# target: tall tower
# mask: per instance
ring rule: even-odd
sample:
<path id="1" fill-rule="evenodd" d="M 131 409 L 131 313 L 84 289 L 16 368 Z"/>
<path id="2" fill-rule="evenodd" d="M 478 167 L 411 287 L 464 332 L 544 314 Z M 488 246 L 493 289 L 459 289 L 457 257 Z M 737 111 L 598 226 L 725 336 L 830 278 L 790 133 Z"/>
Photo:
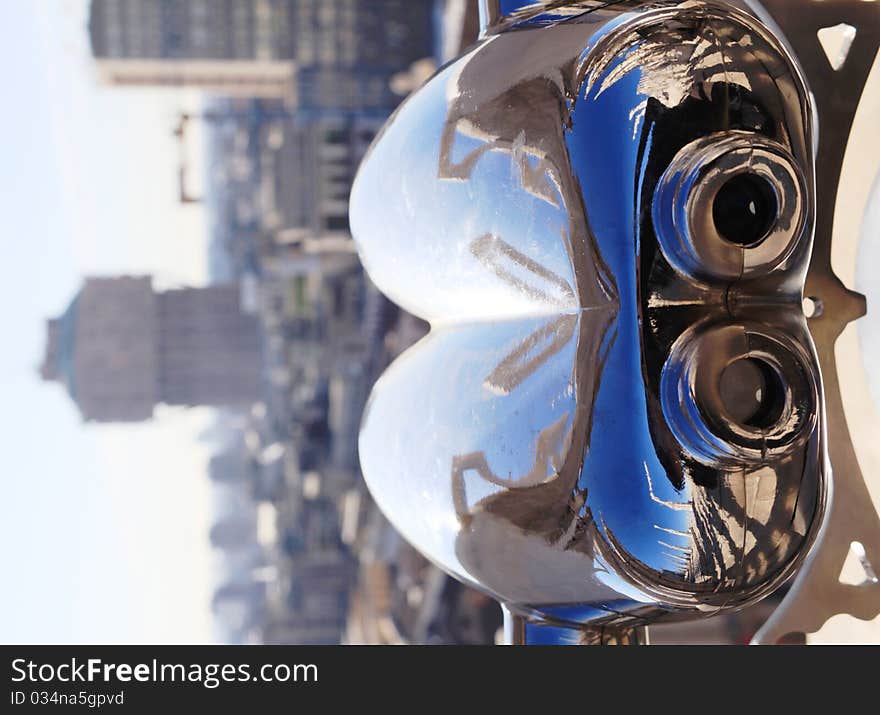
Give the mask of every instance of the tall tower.
<path id="1" fill-rule="evenodd" d="M 294 53 L 290 28 L 291 3 L 286 0 L 190 0 L 186 2 L 166 2 L 162 0 L 92 0 L 89 21 L 89 35 L 100 78 L 108 84 L 194 87 L 230 96 L 292 98 L 295 72 Z"/>
<path id="2" fill-rule="evenodd" d="M 89 21 L 90 42 L 100 78 L 111 85 L 193 86 L 219 95 L 284 99 L 304 110 L 337 110 L 392 109 L 400 99 L 389 88 L 391 76 L 432 53 L 433 38 L 432 21 L 434 0 L 189 0 L 182 2 L 159 0 L 92 0 Z"/>
<path id="3" fill-rule="evenodd" d="M 257 319 L 240 311 L 238 285 L 223 285 L 155 292 L 150 277 L 89 278 L 62 316 L 48 321 L 46 356 L 41 371 L 44 379 L 62 382 L 86 421 L 111 422 L 131 422 L 151 419 L 155 404 L 221 406 L 246 405 L 259 400 L 261 376 L 260 334 Z"/>

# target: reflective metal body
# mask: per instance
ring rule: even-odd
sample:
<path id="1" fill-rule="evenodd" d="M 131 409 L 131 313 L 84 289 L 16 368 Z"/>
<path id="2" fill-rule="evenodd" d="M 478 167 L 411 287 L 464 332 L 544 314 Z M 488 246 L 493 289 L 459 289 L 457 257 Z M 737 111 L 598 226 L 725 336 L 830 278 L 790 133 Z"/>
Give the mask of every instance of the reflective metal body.
<path id="1" fill-rule="evenodd" d="M 723 2 L 572 3 L 541 13 L 540 3 L 491 29 L 469 53 L 444 68 L 399 109 L 369 152 L 352 192 L 351 226 L 371 280 L 404 308 L 432 323 L 432 333 L 402 356 L 377 383 L 363 420 L 359 456 L 375 500 L 403 535 L 449 573 L 494 595 L 530 627 L 589 634 L 746 606 L 774 590 L 795 572 L 817 534 L 827 493 L 823 400 L 817 358 L 800 304 L 814 228 L 813 114 L 802 78 L 783 46 L 753 15 Z"/>

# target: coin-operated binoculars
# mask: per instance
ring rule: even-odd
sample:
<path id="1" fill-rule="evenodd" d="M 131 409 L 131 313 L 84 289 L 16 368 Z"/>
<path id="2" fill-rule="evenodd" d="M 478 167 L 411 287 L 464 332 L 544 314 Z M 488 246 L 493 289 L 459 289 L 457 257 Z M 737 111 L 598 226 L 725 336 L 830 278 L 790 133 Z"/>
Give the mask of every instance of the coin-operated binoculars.
<path id="1" fill-rule="evenodd" d="M 482 39 L 409 98 L 391 119 L 362 165 L 350 200 L 353 232 L 369 276 L 391 299 L 432 324 L 431 334 L 396 361 L 377 384 L 364 416 L 360 442 L 362 469 L 378 505 L 407 539 L 450 574 L 493 595 L 505 606 L 509 639 L 517 643 L 643 643 L 646 624 L 707 616 L 748 606 L 788 583 L 795 586 L 758 638 L 769 643 L 793 630 L 811 630 L 842 609 L 865 618 L 879 611 L 876 586 L 846 592 L 836 580 L 847 546 L 857 540 L 880 562 L 880 527 L 853 458 L 835 382 L 833 342 L 845 323 L 865 312 L 862 298 L 844 289 L 830 271 L 830 237 L 836 188 L 848 130 L 879 36 L 875 2 L 506 2 L 484 2 Z M 826 87 L 809 86 L 801 68 L 828 62 L 815 30 L 846 21 L 859 25 L 850 49 L 868 65 L 832 87 L 834 68 L 816 70 Z M 802 306 L 805 283 L 817 309 L 808 324 Z"/>

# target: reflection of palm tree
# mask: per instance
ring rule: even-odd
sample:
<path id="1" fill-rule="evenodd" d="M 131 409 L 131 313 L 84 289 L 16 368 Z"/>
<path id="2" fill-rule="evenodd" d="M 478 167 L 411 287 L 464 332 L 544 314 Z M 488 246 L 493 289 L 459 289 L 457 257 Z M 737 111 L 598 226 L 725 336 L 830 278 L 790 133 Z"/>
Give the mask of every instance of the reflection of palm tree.
<path id="1" fill-rule="evenodd" d="M 685 31 L 675 25 L 654 27 L 650 33 L 632 33 L 628 42 L 615 47 L 614 52 L 621 59 L 609 68 L 604 64 L 596 64 L 591 56 L 582 60 L 587 64 L 578 71 L 584 74 L 584 92 L 597 98 L 620 81 L 636 73 L 639 78 L 637 94 L 655 99 L 668 108 L 678 107 L 694 91 L 695 77 L 699 78 L 699 88 L 708 96 L 714 83 L 729 85 L 735 84 L 747 90 L 752 90 L 752 78 L 741 70 L 730 69 L 732 64 L 742 68 L 742 63 L 732 63 L 731 58 L 739 53 L 753 53 L 753 40 L 750 34 L 744 31 L 738 36 L 732 36 L 730 26 L 707 17 L 698 25 Z M 637 126 L 640 115 L 638 111 L 630 116 Z M 645 104 L 638 107 L 643 113 Z"/>
<path id="2" fill-rule="evenodd" d="M 606 563 L 624 565 L 634 580 L 652 588 L 680 589 L 683 579 L 690 582 L 694 593 L 735 593 L 764 582 L 770 572 L 796 557 L 806 536 L 809 520 L 798 512 L 803 480 L 781 478 L 777 469 L 765 466 L 751 471 L 739 470 L 723 475 L 714 487 L 699 486 L 693 489 L 688 502 L 667 502 L 654 496 L 646 466 L 650 494 L 654 501 L 670 509 L 689 512 L 689 527 L 685 532 L 655 524 L 654 528 L 663 533 L 657 544 L 678 553 L 669 555 L 682 568 L 673 572 L 659 571 L 640 561 L 630 552 L 607 524 L 601 524 L 608 541 L 596 540 L 596 546 Z M 802 454 L 791 458 L 789 468 L 799 475 L 812 469 L 809 456 Z M 787 530 L 780 529 L 781 524 L 789 525 Z M 725 604 L 719 601 L 718 609 Z"/>
<path id="3" fill-rule="evenodd" d="M 760 582 L 766 577 L 768 566 L 786 562 L 795 556 L 806 534 L 806 520 L 797 519 L 801 482 L 789 479 L 780 479 L 776 470 L 768 467 L 746 474 L 733 474 L 725 477 L 719 485 L 719 493 L 711 496 L 703 489 L 694 490 L 693 544 L 694 550 L 689 569 L 694 574 L 714 573 L 731 584 L 746 585 Z M 808 469 L 802 454 L 793 458 L 793 468 Z M 792 529 L 781 534 L 778 525 L 787 521 L 792 522 Z"/>

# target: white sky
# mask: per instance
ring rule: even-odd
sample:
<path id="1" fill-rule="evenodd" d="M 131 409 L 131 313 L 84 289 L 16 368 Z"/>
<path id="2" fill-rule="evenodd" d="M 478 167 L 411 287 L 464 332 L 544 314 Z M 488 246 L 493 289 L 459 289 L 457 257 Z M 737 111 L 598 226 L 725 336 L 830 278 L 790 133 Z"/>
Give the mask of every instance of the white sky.
<path id="1" fill-rule="evenodd" d="M 3 499 L 0 508 L 0 552 L 4 573 L 0 602 L 0 642 L 208 642 L 212 639 L 210 551 L 208 541 L 210 493 L 205 468 L 208 452 L 195 438 L 208 419 L 208 412 L 162 409 L 154 423 L 129 426 L 82 425 L 75 407 L 59 386 L 43 383 L 36 374 L 44 345 L 44 320 L 64 310 L 86 274 L 153 273 L 160 285 L 203 282 L 206 278 L 205 221 L 201 208 L 177 204 L 178 147 L 171 134 L 179 109 L 197 107 L 197 98 L 169 91 L 112 89 L 99 86 L 92 77 L 86 30 L 87 0 L 34 0 L 0 3 L 0 65 L 5 68 L 3 108 L 0 115 L 4 167 L 0 175 L 0 312 L 5 338 L 0 355 L 2 466 Z M 197 162 L 200 141 L 197 136 L 188 149 Z"/>

